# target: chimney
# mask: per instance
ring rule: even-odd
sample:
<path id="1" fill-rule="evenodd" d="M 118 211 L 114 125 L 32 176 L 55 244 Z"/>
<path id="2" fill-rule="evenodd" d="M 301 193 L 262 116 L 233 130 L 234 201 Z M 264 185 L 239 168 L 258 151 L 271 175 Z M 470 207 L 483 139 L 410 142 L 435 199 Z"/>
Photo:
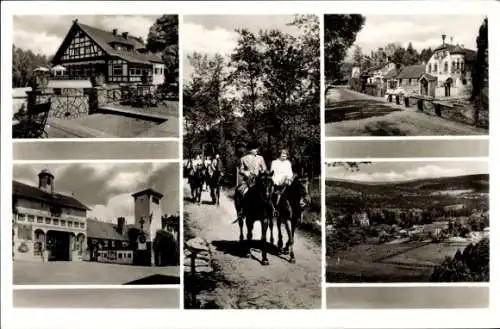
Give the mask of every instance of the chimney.
<path id="1" fill-rule="evenodd" d="M 123 217 L 119 217 L 117 220 L 117 231 L 122 235 L 124 235 L 125 223 L 125 218 Z"/>
<path id="2" fill-rule="evenodd" d="M 126 39 L 127 39 L 128 35 L 128 32 L 122 32 L 122 37 Z"/>
<path id="3" fill-rule="evenodd" d="M 442 38 L 443 44 L 445 44 L 446 34 L 442 34 Z"/>
<path id="4" fill-rule="evenodd" d="M 117 30 L 116 28 L 112 30 L 113 35 L 116 36 L 117 36 L 118 32 L 118 28 Z"/>

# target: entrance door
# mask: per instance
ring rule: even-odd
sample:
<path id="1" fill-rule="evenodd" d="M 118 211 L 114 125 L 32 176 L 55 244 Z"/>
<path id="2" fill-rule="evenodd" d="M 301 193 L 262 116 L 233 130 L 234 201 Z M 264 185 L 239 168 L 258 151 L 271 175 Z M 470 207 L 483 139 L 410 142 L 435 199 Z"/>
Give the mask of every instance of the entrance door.
<path id="1" fill-rule="evenodd" d="M 445 83 L 445 97 L 450 97 L 451 95 L 451 89 L 452 79 L 450 78 L 448 78 Z"/>
<path id="2" fill-rule="evenodd" d="M 47 259 L 50 261 L 70 261 L 70 233 L 66 232 L 58 231 L 47 231 L 47 249 L 49 254 Z"/>
<path id="3" fill-rule="evenodd" d="M 424 77 L 421 81 L 421 95 L 428 96 L 428 92 L 429 92 L 428 88 L 429 86 L 428 82 Z"/>

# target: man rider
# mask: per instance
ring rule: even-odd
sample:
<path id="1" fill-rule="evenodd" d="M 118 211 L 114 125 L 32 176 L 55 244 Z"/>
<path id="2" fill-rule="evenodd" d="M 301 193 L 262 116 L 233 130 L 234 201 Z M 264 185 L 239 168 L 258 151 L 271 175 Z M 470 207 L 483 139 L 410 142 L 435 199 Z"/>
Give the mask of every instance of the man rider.
<path id="1" fill-rule="evenodd" d="M 288 150 L 283 148 L 280 152 L 280 157 L 271 163 L 271 172 L 273 172 L 272 180 L 273 180 L 275 187 L 276 198 L 275 205 L 275 209 L 278 206 L 281 196 L 288 185 L 289 186 L 291 184 L 293 177 L 293 172 L 291 163 L 288 159 Z"/>
<path id="2" fill-rule="evenodd" d="M 248 189 L 252 184 L 253 180 L 259 173 L 268 170 L 263 157 L 258 154 L 259 145 L 255 142 L 250 142 L 247 147 L 248 153 L 240 159 L 239 170 L 239 174 L 240 182 L 236 189 L 236 197 L 242 202 L 246 193 Z M 241 217 L 243 214 L 243 205 L 239 208 L 238 217 Z"/>
<path id="3" fill-rule="evenodd" d="M 214 159 L 212 161 L 212 169 L 219 174 L 219 177 L 222 176 L 223 170 L 223 166 L 222 161 L 219 154 L 216 154 Z"/>

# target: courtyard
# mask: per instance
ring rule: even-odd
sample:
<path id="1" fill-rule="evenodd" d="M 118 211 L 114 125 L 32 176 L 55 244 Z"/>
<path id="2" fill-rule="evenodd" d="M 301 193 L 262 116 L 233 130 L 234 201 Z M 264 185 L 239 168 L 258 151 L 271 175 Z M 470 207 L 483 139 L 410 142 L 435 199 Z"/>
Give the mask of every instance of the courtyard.
<path id="1" fill-rule="evenodd" d="M 57 262 L 48 262 L 20 260 L 16 260 L 13 264 L 13 284 L 16 285 L 71 284 L 176 284 L 180 284 L 180 266 L 154 267 L 125 265 L 102 263 L 81 261 Z"/>

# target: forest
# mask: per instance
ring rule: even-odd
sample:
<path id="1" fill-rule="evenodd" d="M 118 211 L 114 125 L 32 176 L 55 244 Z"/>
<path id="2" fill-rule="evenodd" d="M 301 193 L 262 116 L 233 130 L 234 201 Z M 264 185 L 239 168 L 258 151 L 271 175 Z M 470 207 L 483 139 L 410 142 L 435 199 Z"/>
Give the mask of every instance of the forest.
<path id="1" fill-rule="evenodd" d="M 188 55 L 188 59 L 194 70 L 190 80 L 184 82 L 184 121 L 186 135 L 184 139 L 184 153 L 186 157 L 199 153 L 210 155 L 219 153 L 223 161 L 229 185 L 234 183 L 234 175 L 237 161 L 242 156 L 247 142 L 255 139 L 261 146 L 261 152 L 268 163 L 277 154 L 279 149 L 284 147 L 289 148 L 292 162 L 302 167 L 311 175 L 320 174 L 320 56 L 319 21 L 316 15 L 298 15 L 288 24 L 296 27 L 301 32 L 297 37 L 276 29 L 262 30 L 257 33 L 244 29 L 237 30 L 238 36 L 237 45 L 229 56 L 219 54 L 211 55 L 195 52 Z"/>

